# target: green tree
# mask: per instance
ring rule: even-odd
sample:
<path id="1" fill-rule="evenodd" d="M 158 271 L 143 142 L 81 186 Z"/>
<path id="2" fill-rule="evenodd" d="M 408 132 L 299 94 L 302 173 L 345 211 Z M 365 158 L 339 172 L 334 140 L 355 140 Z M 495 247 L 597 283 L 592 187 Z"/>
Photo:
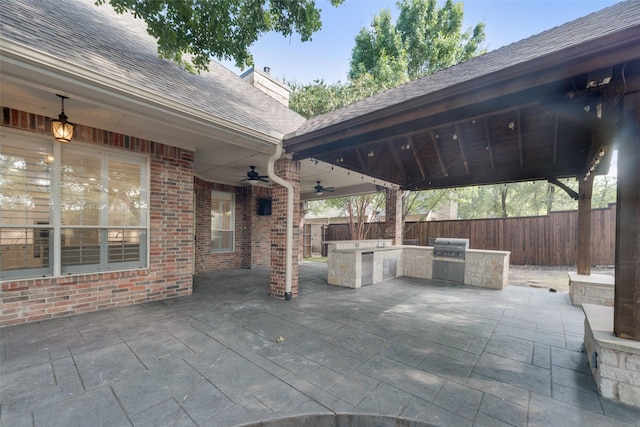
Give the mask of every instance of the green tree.
<path id="1" fill-rule="evenodd" d="M 458 218 L 465 219 L 546 215 L 551 211 L 569 210 L 577 209 L 578 202 L 557 186 L 546 181 L 532 181 L 513 183 L 476 186 L 460 188 L 455 190 L 458 195 Z M 592 208 L 604 208 L 616 201 L 616 175 L 595 176 L 592 194 Z M 578 180 L 571 178 L 559 180 L 577 193 L 579 185 Z"/>
<path id="2" fill-rule="evenodd" d="M 384 193 L 379 192 L 356 196 L 342 197 L 313 201 L 308 204 L 308 211 L 314 215 L 319 217 L 337 215 L 342 218 L 346 217 L 349 225 L 350 239 L 355 240 L 360 240 L 365 239 L 368 234 L 372 224 L 377 216 L 384 210 L 385 202 Z"/>
<path id="3" fill-rule="evenodd" d="M 320 10 L 316 6 L 314 0 L 124 0 L 95 0 L 96 5 L 110 4 L 117 13 L 129 12 L 147 22 L 148 32 L 158 40 L 158 51 L 161 56 L 174 61 L 188 68 L 192 67 L 198 70 L 206 70 L 212 58 L 234 60 L 237 67 L 242 68 L 253 64 L 253 58 L 248 49 L 264 32 L 275 31 L 288 37 L 297 32 L 303 42 L 311 40 L 312 34 L 321 28 Z M 330 0 L 335 7 L 345 0 Z M 185 56 L 191 56 L 191 64 L 185 60 Z"/>
<path id="4" fill-rule="evenodd" d="M 436 0 L 402 0 L 397 3 L 400 13 L 397 22 L 393 25 L 390 11 L 383 9 L 380 14 L 375 16 L 369 29 L 363 28 L 356 38 L 356 44 L 352 52 L 351 68 L 349 76 L 352 80 L 364 73 L 371 73 L 375 76 L 378 68 L 387 63 L 391 63 L 396 72 L 406 75 L 407 79 L 415 79 L 451 66 L 485 52 L 480 48 L 485 38 L 483 23 L 479 23 L 472 29 L 462 31 L 463 13 L 463 4 L 447 0 L 442 8 L 438 8 Z"/>
<path id="5" fill-rule="evenodd" d="M 391 11 L 384 9 L 373 18 L 370 28 L 363 28 L 356 37 L 352 55 L 348 81 L 328 84 L 321 79 L 306 85 L 288 82 L 291 89 L 290 108 L 308 118 L 326 113 L 400 85 L 410 80 L 446 67 L 481 53 L 480 46 L 484 39 L 484 24 L 477 24 L 472 31 L 461 32 L 463 13 L 463 4 L 447 1 L 441 9 L 437 7 L 435 0 L 404 0 L 397 3 L 400 10 L 400 17 L 397 23 L 393 24 Z"/>
<path id="6" fill-rule="evenodd" d="M 354 82 L 364 75 L 369 74 L 377 81 L 381 80 L 385 81 L 391 80 L 396 82 L 395 86 L 408 81 L 407 69 L 408 67 L 407 54 L 400 36 L 392 22 L 391 12 L 383 8 L 380 13 L 374 17 L 370 29 L 362 28 L 356 37 L 351 59 L 349 77 Z"/>
<path id="7" fill-rule="evenodd" d="M 332 111 L 396 86 L 399 84 L 399 80 L 395 80 L 389 69 L 381 69 L 378 78 L 369 73 L 364 74 L 355 79 L 344 83 L 340 82 L 328 84 L 321 80 L 317 80 L 310 84 L 301 85 L 296 82 L 287 82 L 292 91 L 289 102 L 289 107 L 306 118 L 311 118 Z M 387 78 L 381 73 L 389 72 Z"/>

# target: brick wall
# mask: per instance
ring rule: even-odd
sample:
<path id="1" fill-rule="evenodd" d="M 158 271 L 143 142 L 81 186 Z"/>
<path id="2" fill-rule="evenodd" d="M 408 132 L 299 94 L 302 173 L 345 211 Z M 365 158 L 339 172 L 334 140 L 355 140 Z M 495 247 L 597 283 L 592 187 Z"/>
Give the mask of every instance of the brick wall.
<path id="1" fill-rule="evenodd" d="M 218 270 L 246 268 L 268 268 L 270 261 L 270 246 L 271 216 L 258 216 L 258 199 L 270 197 L 271 192 L 269 188 L 255 186 L 241 187 L 208 182 L 196 177 L 194 181 L 194 188 L 196 196 L 196 263 L 196 274 Z M 235 194 L 235 248 L 233 252 L 211 253 L 211 191 L 221 191 Z"/>
<path id="2" fill-rule="evenodd" d="M 194 182 L 194 188 L 196 196 L 196 248 L 195 273 L 197 274 L 209 271 L 229 269 L 248 268 L 245 255 L 247 248 L 246 236 L 243 232 L 246 221 L 243 208 L 245 204 L 245 194 L 242 187 L 237 187 L 223 184 L 211 183 L 195 177 Z M 235 206 L 236 210 L 235 225 L 235 244 L 233 252 L 211 253 L 211 191 L 227 192 L 235 194 Z"/>
<path id="3" fill-rule="evenodd" d="M 252 193 L 252 197 L 247 198 L 248 202 L 247 211 L 250 212 L 251 226 L 251 238 L 250 236 L 251 245 L 250 268 L 270 268 L 271 242 L 271 216 L 263 216 L 257 215 L 259 199 L 264 198 L 271 198 L 271 189 L 267 188 L 255 186 L 251 187 Z"/>
<path id="4" fill-rule="evenodd" d="M 270 287 L 272 296 L 281 298 L 285 297 L 286 273 L 286 234 L 287 212 L 287 189 L 275 183 L 272 188 L 272 217 L 271 240 Z M 294 203 L 292 263 L 292 296 L 296 297 L 298 293 L 298 262 L 300 239 L 299 227 L 300 221 L 300 202 L 299 197 L 300 191 L 300 162 L 284 158 L 277 161 L 275 167 L 276 174 L 294 185 Z"/>
<path id="5" fill-rule="evenodd" d="M 386 203 L 385 212 L 384 239 L 393 239 L 393 244 L 398 245 L 402 244 L 402 236 L 403 232 L 402 227 L 402 204 L 401 191 L 387 188 L 385 191 L 385 199 Z"/>
<path id="6" fill-rule="evenodd" d="M 132 152 L 148 154 L 150 159 L 150 228 L 149 269 L 104 273 L 84 274 L 54 278 L 45 278 L 11 281 L 5 281 L 0 284 L 0 326 L 30 322 L 185 295 L 192 293 L 193 221 L 193 152 L 129 136 L 84 126 L 77 125 L 72 144 L 84 144 L 99 147 L 113 147 Z M 51 138 L 50 129 L 51 118 L 2 107 L 2 126 L 43 134 Z"/>

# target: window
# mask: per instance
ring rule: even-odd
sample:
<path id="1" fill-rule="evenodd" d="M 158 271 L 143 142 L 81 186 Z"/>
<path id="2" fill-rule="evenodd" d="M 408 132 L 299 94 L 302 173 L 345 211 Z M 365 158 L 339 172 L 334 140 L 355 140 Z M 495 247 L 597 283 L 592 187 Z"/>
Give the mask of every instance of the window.
<path id="1" fill-rule="evenodd" d="M 2 249 L 2 264 L 0 270 L 0 279 L 38 277 L 147 267 L 148 201 L 148 159 L 143 155 L 82 147 L 76 144 L 64 145 L 3 130 L 3 137 L 0 147 L 0 241 Z"/>
<path id="2" fill-rule="evenodd" d="M 234 250 L 235 208 L 235 199 L 234 194 L 214 191 L 211 191 L 211 230 L 212 252 L 231 252 Z"/>

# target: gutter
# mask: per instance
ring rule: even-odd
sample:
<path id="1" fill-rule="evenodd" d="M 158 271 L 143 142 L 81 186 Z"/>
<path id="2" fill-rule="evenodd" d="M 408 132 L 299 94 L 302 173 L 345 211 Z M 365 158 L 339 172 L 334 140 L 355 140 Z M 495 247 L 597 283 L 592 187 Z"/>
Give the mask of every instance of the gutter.
<path id="1" fill-rule="evenodd" d="M 62 87 L 76 99 L 82 99 L 87 102 L 111 108 L 131 114 L 141 114 L 165 122 L 171 117 L 178 121 L 189 121 L 189 128 L 197 124 L 202 124 L 233 135 L 241 135 L 252 142 L 244 143 L 237 138 L 230 137 L 226 142 L 243 148 L 258 149 L 262 154 L 270 152 L 271 146 L 281 139 L 282 135 L 272 131 L 268 132 L 248 127 L 221 117 L 214 113 L 201 110 L 182 103 L 157 92 L 129 84 L 124 80 L 114 79 L 112 75 L 105 75 L 83 66 L 59 60 L 48 53 L 37 50 L 29 46 L 5 38 L 0 36 L 0 61 L 2 65 L 2 77 L 12 79 L 16 82 L 45 91 L 54 91 L 54 87 Z M 209 130 L 202 130 L 201 135 L 208 135 Z M 255 146 L 256 141 L 260 147 Z"/>
<path id="2" fill-rule="evenodd" d="M 275 162 L 281 157 L 283 150 L 283 140 L 280 140 L 276 146 L 276 150 L 269 158 L 267 166 L 267 174 L 272 181 L 286 188 L 287 192 L 287 215 L 285 249 L 285 300 L 292 300 L 292 256 L 293 238 L 294 204 L 294 189 L 292 184 L 280 177 L 275 173 L 274 166 Z"/>

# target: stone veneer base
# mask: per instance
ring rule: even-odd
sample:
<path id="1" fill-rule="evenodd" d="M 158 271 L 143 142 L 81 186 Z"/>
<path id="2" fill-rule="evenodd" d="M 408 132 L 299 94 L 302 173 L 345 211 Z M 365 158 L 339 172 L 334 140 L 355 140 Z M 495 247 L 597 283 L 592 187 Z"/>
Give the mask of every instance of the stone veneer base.
<path id="1" fill-rule="evenodd" d="M 612 307 L 614 303 L 614 289 L 615 277 L 608 275 L 597 274 L 585 275 L 581 275 L 574 272 L 568 272 L 569 277 L 570 297 L 573 305 L 581 306 L 585 303 Z"/>
<path id="2" fill-rule="evenodd" d="M 376 247 L 380 243 L 374 240 L 364 241 L 326 242 L 328 246 L 328 284 L 356 288 L 361 287 L 361 276 L 362 252 L 374 252 L 373 279 L 374 284 L 393 277 L 402 276 L 427 279 L 432 279 L 433 247 L 419 246 L 388 246 Z M 471 249 L 466 251 L 464 279 L 466 285 L 502 290 L 508 283 L 508 275 L 510 251 L 500 251 Z M 395 276 L 385 269 L 385 261 L 391 262 L 396 259 Z"/>
<path id="3" fill-rule="evenodd" d="M 609 307 L 584 303 L 582 307 L 585 314 L 585 333 L 584 340 L 590 368 L 600 393 L 604 397 L 640 408 L 640 341 L 631 340 L 619 338 L 613 334 L 613 307 Z"/>

